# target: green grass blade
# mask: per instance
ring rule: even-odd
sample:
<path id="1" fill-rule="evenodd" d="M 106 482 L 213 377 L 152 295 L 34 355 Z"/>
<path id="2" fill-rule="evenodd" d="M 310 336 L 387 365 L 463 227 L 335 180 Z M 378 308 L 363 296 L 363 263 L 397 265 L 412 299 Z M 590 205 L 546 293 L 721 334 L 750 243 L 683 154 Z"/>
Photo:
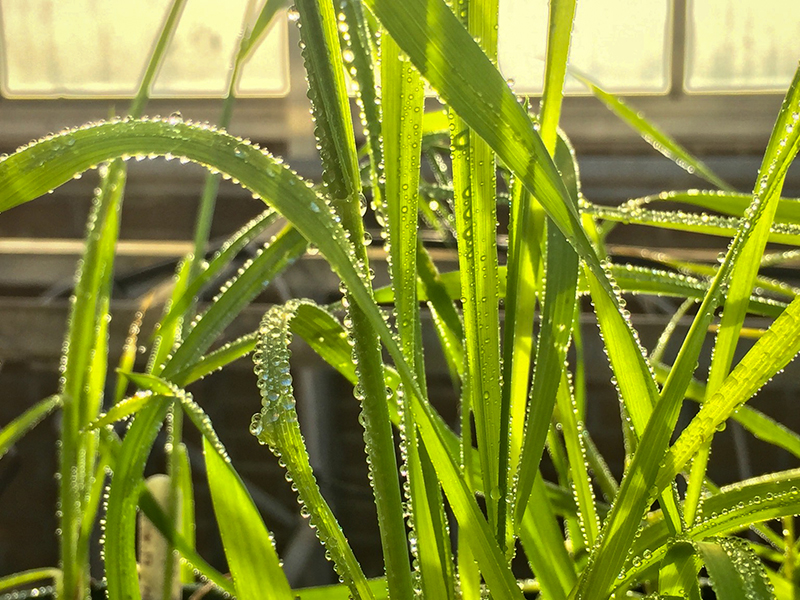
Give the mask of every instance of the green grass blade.
<path id="1" fill-rule="evenodd" d="M 315 136 L 319 143 L 323 169 L 323 182 L 345 230 L 354 243 L 354 266 L 366 278 L 369 273 L 369 264 L 364 243 L 364 230 L 361 216 L 363 199 L 349 102 L 344 75 L 343 55 L 339 42 L 339 22 L 332 0 L 298 0 L 296 4 L 300 17 L 303 53 L 309 84 L 309 94 L 315 119 Z M 352 337 L 359 367 L 359 384 L 355 392 L 361 400 L 366 446 L 380 528 L 380 532 L 389 591 L 392 597 L 405 598 L 412 594 L 411 567 L 409 559 L 392 428 L 387 408 L 381 351 L 376 330 L 361 305 L 354 302 L 353 292 L 347 283 L 346 299 L 349 305 L 349 319 L 352 324 Z"/>
<path id="2" fill-rule="evenodd" d="M 763 215 L 744 244 L 737 262 L 733 267 L 717 335 L 715 341 L 712 361 L 707 384 L 707 393 L 710 398 L 729 373 L 746 313 L 749 299 L 759 270 L 760 258 L 763 254 L 780 197 L 783 183 L 782 179 L 770 194 L 762 199 Z M 800 93 L 793 99 L 790 91 L 786 98 L 771 137 L 757 180 L 760 184 L 762 177 L 766 177 L 773 161 L 777 159 L 778 140 L 784 137 L 791 119 L 790 112 L 800 110 Z M 687 516 L 691 522 L 699 499 L 712 439 L 709 438 L 700 449 L 692 467 L 692 474 L 686 500 Z M 798 90 L 800 82 L 800 68 L 790 89 Z M 754 197 L 760 192 L 756 186 Z"/>
<path id="3" fill-rule="evenodd" d="M 589 88 L 592 93 L 623 121 L 636 131 L 650 144 L 657 150 L 688 172 L 704 179 L 722 190 L 733 191 L 730 185 L 719 177 L 701 161 L 693 156 L 672 138 L 648 120 L 638 111 L 631 108 L 618 97 L 603 90 L 589 79 L 572 69 L 569 73 Z"/>
<path id="4" fill-rule="evenodd" d="M 694 543 L 705 565 L 711 584 L 717 598 L 721 600 L 770 600 L 774 599 L 770 583 L 760 561 L 743 541 L 733 538 L 717 538 L 713 540 Z"/>
<path id="5" fill-rule="evenodd" d="M 419 305 L 417 295 L 418 197 L 422 114 L 424 106 L 424 91 L 419 73 L 407 59 L 401 59 L 396 43 L 386 33 L 381 41 L 382 128 L 385 184 L 385 212 L 387 217 L 390 273 L 396 294 L 394 309 L 402 349 L 407 361 L 413 368 L 421 388 L 425 391 L 425 373 Z M 409 399 L 403 394 L 403 435 L 409 487 L 407 498 L 414 525 L 410 534 L 416 542 L 410 546 L 419 566 L 422 593 L 425 597 L 450 599 L 454 597 L 453 567 L 446 527 L 446 518 L 439 488 L 430 460 L 419 443 Z"/>
<path id="6" fill-rule="evenodd" d="M 133 320 L 129 326 L 128 334 L 123 345 L 122 351 L 118 365 L 114 393 L 111 402 L 112 406 L 122 400 L 125 396 L 128 384 L 127 379 L 119 372 L 128 372 L 133 370 L 139 346 L 138 341 L 144 315 L 152 300 L 152 295 L 148 295 L 141 301 L 139 310 L 136 313 Z"/>
<path id="7" fill-rule="evenodd" d="M 743 217 L 753 198 L 752 194 L 744 194 L 712 190 L 693 190 L 663 192 L 657 195 L 643 197 L 628 201 L 621 208 L 633 210 L 650 204 L 664 201 L 687 204 L 711 210 L 726 215 L 737 217 Z M 792 198 L 779 198 L 775 216 L 776 220 L 800 225 L 800 199 Z"/>
<path id="8" fill-rule="evenodd" d="M 342 584 L 337 584 L 333 585 L 321 586 L 307 588 L 294 589 L 294 593 L 299 600 L 350 600 L 351 597 L 348 588 Z M 389 599 L 385 577 L 367 580 L 372 590 L 375 600 L 387 600 Z"/>
<path id="9" fill-rule="evenodd" d="M 553 412 L 571 334 L 576 304 L 576 294 L 579 270 L 578 256 L 557 229 L 547 224 L 546 279 L 543 295 L 542 323 L 536 350 L 536 363 L 530 395 L 524 442 L 519 463 L 516 504 L 516 519 L 520 518 L 525 511 L 533 481 L 537 474 Z M 579 196 L 577 166 L 568 148 L 562 143 L 557 146 L 555 153 L 557 162 L 569 185 L 569 193 L 576 204 Z M 533 311 L 528 310 L 530 320 L 532 326 Z M 525 302 L 521 302 L 522 307 L 530 306 Z"/>
<path id="10" fill-rule="evenodd" d="M 748 405 L 743 405 L 729 417 L 741 425 L 756 438 L 783 449 L 800 459 L 800 435 L 761 412 Z M 686 397 L 699 403 L 705 401 L 706 387 L 701 382 L 693 380 L 686 392 Z M 653 367 L 660 382 L 664 380 L 669 371 L 669 367 L 656 362 Z"/>
<path id="11" fill-rule="evenodd" d="M 562 371 L 561 380 L 557 396 L 557 402 L 559 419 L 562 424 L 562 432 L 569 465 L 570 476 L 578 510 L 580 528 L 586 547 L 592 547 L 596 540 L 600 529 L 600 524 L 597 513 L 595 498 L 588 470 L 588 462 L 583 435 L 585 428 L 583 422 L 578 420 L 576 414 L 576 407 L 567 374 Z"/>
<path id="12" fill-rule="evenodd" d="M 63 576 L 61 570 L 56 568 L 40 568 L 20 572 L 0 578 L 0 593 L 9 590 L 13 590 L 31 583 L 48 579 L 52 579 L 57 590 L 61 588 Z"/>
<path id="13" fill-rule="evenodd" d="M 723 488 L 717 493 L 705 499 L 698 520 L 685 533 L 686 539 L 701 540 L 717 535 L 725 535 L 740 532 L 760 522 L 795 514 L 800 510 L 800 494 L 798 486 L 800 482 L 800 471 L 794 470 L 776 473 L 741 482 Z M 624 589 L 655 565 L 662 560 L 669 547 L 671 536 L 662 520 L 658 521 L 644 528 L 632 546 L 624 573 L 616 582 L 617 589 Z"/>
<path id="14" fill-rule="evenodd" d="M 381 103 L 376 85 L 375 67 L 376 59 L 375 43 L 360 0 L 346 0 L 339 3 L 347 26 L 343 32 L 340 26 L 343 51 L 343 56 L 351 60 L 345 61 L 350 68 L 349 72 L 357 85 L 356 96 L 360 111 L 360 116 L 363 126 L 363 133 L 367 140 L 366 147 L 369 158 L 369 178 L 372 195 L 372 207 L 380 219 L 382 213 L 384 192 L 382 181 L 384 165 L 383 161 Z"/>
<path id="15" fill-rule="evenodd" d="M 273 223 L 277 215 L 271 209 L 267 209 L 244 226 L 226 241 L 212 259 L 208 266 L 198 272 L 185 289 L 170 306 L 169 310 L 159 324 L 159 330 L 169 329 L 176 320 L 183 317 L 196 300 L 202 289 L 212 281 L 238 254 L 242 250 L 262 233 L 268 227 Z"/>
<path id="16" fill-rule="evenodd" d="M 190 458 L 185 444 L 181 443 L 176 446 L 177 457 L 176 462 L 178 467 L 176 478 L 181 500 L 181 520 L 179 529 L 180 533 L 190 548 L 195 548 L 196 536 L 194 489 L 192 479 Z M 187 585 L 195 582 L 195 576 L 193 566 L 187 563 L 181 563 L 181 583 Z"/>
<path id="17" fill-rule="evenodd" d="M 290 226 L 286 226 L 257 256 L 242 267 L 237 275 L 223 287 L 223 291 L 205 313 L 198 318 L 181 343 L 174 351 L 163 369 L 163 376 L 170 379 L 175 372 L 197 362 L 218 337 L 222 331 L 263 289 L 268 283 L 295 260 L 305 252 L 306 242 L 299 232 Z"/>
<path id="18" fill-rule="evenodd" d="M 701 600 L 698 582 L 698 573 L 701 566 L 695 553 L 695 548 L 693 544 L 678 541 L 669 548 L 659 567 L 658 582 L 658 591 L 661 595 L 682 597 L 688 600 Z"/>
<path id="19" fill-rule="evenodd" d="M 656 484 L 661 487 L 678 472 L 705 440 L 709 439 L 718 426 L 723 423 L 738 407 L 749 399 L 768 381 L 791 361 L 800 350 L 800 299 L 794 301 L 755 344 L 717 390 L 703 404 L 700 411 L 669 451 L 664 466 L 660 471 Z"/>
<path id="20" fill-rule="evenodd" d="M 176 371 L 171 378 L 177 385 L 184 387 L 214 372 L 252 352 L 256 344 L 257 333 L 255 332 L 241 337 L 224 345 L 199 359 L 190 365 Z"/>
<path id="21" fill-rule="evenodd" d="M 544 87 L 541 103 L 540 122 L 542 139 L 547 149 L 553 154 L 557 137 L 557 129 L 560 118 L 564 84 L 576 5 L 575 0 L 558 0 L 550 3 L 547 49 L 545 68 Z"/>
<path id="22" fill-rule="evenodd" d="M 702 299 L 710 287 L 710 282 L 673 272 L 627 264 L 608 264 L 612 279 L 617 283 L 621 292 L 627 293 Z M 749 313 L 776 318 L 787 307 L 786 303 L 756 295 L 750 297 Z M 441 283 L 441 290 L 450 300 L 460 298 L 460 289 L 459 272 L 452 271 L 439 274 L 438 279 Z M 389 303 L 393 301 L 394 293 L 390 286 L 376 290 L 375 300 L 380 303 Z M 500 298 L 506 298 L 505 282 L 507 270 L 502 265 L 499 270 Z M 586 282 L 585 274 L 581 274 L 578 284 L 578 292 L 582 295 L 588 294 L 588 286 Z M 430 301 L 429 295 L 424 285 L 420 285 L 419 296 L 420 301 Z M 705 270 L 696 265 L 691 268 L 703 274 L 715 274 L 717 269 Z M 792 299 L 797 294 L 791 294 L 784 288 L 783 293 Z M 664 261 L 673 264 L 679 264 L 674 261 Z"/>
<path id="23" fill-rule="evenodd" d="M 239 83 L 242 68 L 251 51 L 255 48 L 277 12 L 284 4 L 283 0 L 268 0 L 263 6 L 261 12 L 251 28 L 247 22 L 250 17 L 248 9 L 245 15 L 245 22 L 239 44 L 233 59 L 229 77 L 227 93 L 224 99 L 220 118 L 218 122 L 220 128 L 227 128 L 230 124 L 235 100 L 236 89 Z M 198 275 L 209 237 L 220 179 L 219 175 L 207 173 L 195 225 L 191 273 L 192 280 Z"/>
<path id="24" fill-rule="evenodd" d="M 206 579 L 211 582 L 219 589 L 234 597 L 236 592 L 233 582 L 211 566 L 195 551 L 193 545 L 176 531 L 169 518 L 147 489 L 143 488 L 138 501 L 139 506 L 141 510 L 165 538 L 183 557 L 190 567 L 195 569 Z"/>
<path id="25" fill-rule="evenodd" d="M 154 340 L 149 358 L 146 371 L 158 374 L 162 372 L 166 362 L 179 341 L 181 341 L 185 314 L 176 312 L 175 318 L 171 319 L 169 325 L 165 327 L 160 323 L 156 325 L 154 333 Z M 171 306 L 184 294 L 192 275 L 193 258 L 190 253 L 180 261 L 176 268 L 174 285 L 171 290 L 170 297 L 164 308 L 164 317 L 168 316 Z"/>
<path id="26" fill-rule="evenodd" d="M 2 458 L 14 444 L 31 430 L 56 409 L 62 405 L 63 401 L 61 395 L 54 395 L 41 400 L 7 425 L 0 429 L 0 458 Z"/>
<path id="27" fill-rule="evenodd" d="M 155 396 L 151 393 L 139 393 L 124 399 L 114 405 L 104 414 L 90 423 L 85 427 L 85 431 L 93 431 L 129 417 L 135 414 L 140 410 L 152 402 L 159 401 L 165 401 L 166 399 L 160 396 Z"/>
<path id="28" fill-rule="evenodd" d="M 541 476 L 537 476 L 532 488 L 531 501 L 522 519 L 517 522 L 520 539 L 533 572 L 539 581 L 543 593 L 554 600 L 565 600 L 577 581 L 574 561 L 565 549 L 563 535 L 553 512 L 553 505 L 547 495 L 546 488 Z"/>
<path id="29" fill-rule="evenodd" d="M 499 321 L 497 298 L 497 266 L 495 180 L 495 158 L 491 149 L 459 116 L 451 115 L 451 148 L 459 265 L 461 275 L 464 322 L 467 385 L 463 388 L 470 396 L 466 404 L 474 416 L 480 468 L 485 491 L 488 519 L 502 543 L 506 544 L 506 508 L 508 451 L 503 446 L 508 436 L 509 421 L 502 422 L 502 412 Z M 476 0 L 465 4 L 461 17 L 466 29 L 459 30 L 480 40 L 481 49 L 489 56 L 496 58 L 498 5 L 496 0 Z"/>
<path id="30" fill-rule="evenodd" d="M 449 366 L 454 384 L 458 387 L 464 374 L 464 353 L 462 341 L 463 333 L 463 325 L 445 285 L 441 275 L 430 255 L 424 248 L 420 242 L 417 248 L 417 267 L 419 279 L 419 288 L 418 300 L 422 296 L 427 302 L 444 354 Z M 453 297 L 460 298 L 460 293 Z"/>
<path id="31" fill-rule="evenodd" d="M 142 487 L 145 462 L 168 411 L 169 403 L 152 403 L 138 413 L 127 433 L 116 458 L 114 476 L 110 486 L 106 516 L 105 543 L 105 571 L 107 582 L 107 592 L 109 600 L 140 600 L 140 595 L 135 552 L 136 509 L 139 493 Z"/>
<path id="32" fill-rule="evenodd" d="M 245 42 L 242 46 L 240 52 L 244 58 L 248 57 L 258 46 L 269 29 L 273 22 L 273 20 L 278 11 L 286 6 L 286 0 L 267 0 L 253 25 Z"/>
<path id="33" fill-rule="evenodd" d="M 263 598 L 293 600 L 294 596 L 282 568 L 269 533 L 253 501 L 240 478 L 229 462 L 221 457 L 204 436 L 203 442 L 207 476 L 215 513 L 227 560 L 236 587 L 236 597 L 242 600 L 257 600 Z"/>
<path id="34" fill-rule="evenodd" d="M 729 238 L 734 236 L 739 226 L 739 219 L 705 214 L 689 213 L 681 211 L 665 211 L 638 209 L 632 211 L 616 208 L 593 205 L 587 207 L 586 212 L 598 218 L 611 221 L 649 226 L 679 231 L 684 231 Z M 775 222 L 770 229 L 769 241 L 796 246 L 800 244 L 800 227 L 791 223 Z"/>
<path id="35" fill-rule="evenodd" d="M 251 432 L 284 462 L 312 524 L 329 553 L 337 571 L 356 598 L 372 598 L 372 592 L 354 555 L 337 521 L 321 494 L 314 478 L 305 444 L 298 424 L 289 365 L 290 324 L 295 315 L 305 310 L 316 311 L 322 310 L 307 301 L 291 301 L 285 305 L 276 307 L 266 313 L 259 330 L 259 342 L 254 358 L 263 404 L 261 411 L 252 419 Z"/>

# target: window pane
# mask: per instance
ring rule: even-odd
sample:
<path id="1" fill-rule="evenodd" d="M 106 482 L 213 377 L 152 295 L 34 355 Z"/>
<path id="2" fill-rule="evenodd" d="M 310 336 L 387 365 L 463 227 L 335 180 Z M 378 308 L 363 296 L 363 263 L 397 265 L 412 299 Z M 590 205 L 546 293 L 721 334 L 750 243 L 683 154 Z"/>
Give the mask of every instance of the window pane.
<path id="1" fill-rule="evenodd" d="M 0 47 L 3 95 L 10 97 L 52 97 L 133 96 L 170 4 L 170 0 L 1 0 L 0 5 Z M 243 20 L 247 0 L 192 0 L 187 4 L 154 87 L 153 96 L 224 96 L 229 68 Z M 287 28 L 285 18 L 278 14 L 277 21 L 243 70 L 239 91 L 243 95 L 284 95 L 288 88 Z"/>
<path id="2" fill-rule="evenodd" d="M 800 57 L 800 2 L 796 0 L 761 0 L 757 2 L 729 0 L 704 0 L 689 3 L 687 31 L 687 71 L 686 86 L 688 91 L 783 91 L 790 83 Z"/>
<path id="3" fill-rule="evenodd" d="M 577 5 L 570 60 L 570 64 L 596 81 L 607 90 L 619 93 L 632 92 L 658 93 L 667 91 L 669 62 L 667 58 L 669 23 L 669 2 L 665 0 L 581 0 Z M 503 73 L 514 82 L 514 89 L 521 93 L 541 94 L 546 46 L 548 10 L 547 0 L 500 0 L 500 27 L 499 60 Z M 586 88 L 568 78 L 567 91 L 580 92 Z"/>

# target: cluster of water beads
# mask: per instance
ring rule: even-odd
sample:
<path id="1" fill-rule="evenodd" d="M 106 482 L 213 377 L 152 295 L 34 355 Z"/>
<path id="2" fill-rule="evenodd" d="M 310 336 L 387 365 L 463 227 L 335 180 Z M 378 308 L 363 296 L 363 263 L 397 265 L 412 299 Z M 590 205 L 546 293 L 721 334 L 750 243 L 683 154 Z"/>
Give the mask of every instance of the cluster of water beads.
<path id="1" fill-rule="evenodd" d="M 346 552 L 329 528 L 336 527 L 339 535 L 343 535 L 337 524 L 327 523 L 326 506 L 320 506 L 315 498 L 322 500 L 308 460 L 308 456 L 298 423 L 289 364 L 290 324 L 297 312 L 304 305 L 316 306 L 305 300 L 292 300 L 282 306 L 275 307 L 266 313 L 259 329 L 259 339 L 253 357 L 259 388 L 262 398 L 262 410 L 252 418 L 250 430 L 262 444 L 267 444 L 278 459 L 281 466 L 287 469 L 285 476 L 298 496 L 301 516 L 310 519 L 310 524 L 321 543 L 326 547 L 325 557 L 332 561 L 340 581 L 354 588 L 353 580 L 346 566 Z"/>

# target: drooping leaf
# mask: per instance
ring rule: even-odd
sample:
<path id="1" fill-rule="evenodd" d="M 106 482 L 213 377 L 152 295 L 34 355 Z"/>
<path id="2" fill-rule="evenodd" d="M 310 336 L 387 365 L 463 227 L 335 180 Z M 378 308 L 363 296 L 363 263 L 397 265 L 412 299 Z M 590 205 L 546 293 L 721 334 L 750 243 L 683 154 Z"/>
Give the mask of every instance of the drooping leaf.
<path id="1" fill-rule="evenodd" d="M 227 560 L 236 587 L 236 597 L 242 600 L 258 600 L 262 598 L 293 600 L 294 596 L 282 568 L 270 535 L 253 501 L 240 478 L 229 462 L 224 460 L 204 436 L 203 441 L 207 476 L 215 513 Z"/>

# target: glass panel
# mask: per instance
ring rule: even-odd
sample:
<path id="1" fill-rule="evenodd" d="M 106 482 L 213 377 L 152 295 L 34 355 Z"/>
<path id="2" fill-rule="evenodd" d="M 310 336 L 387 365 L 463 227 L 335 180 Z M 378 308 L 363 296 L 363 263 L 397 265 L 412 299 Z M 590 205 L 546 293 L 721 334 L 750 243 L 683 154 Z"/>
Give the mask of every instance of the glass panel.
<path id="1" fill-rule="evenodd" d="M 582 0 L 577 4 L 576 17 L 569 63 L 596 81 L 607 90 L 618 93 L 662 93 L 667 91 L 669 80 L 668 40 L 669 24 L 669 2 L 665 0 Z M 549 2 L 545 0 L 500 0 L 500 29 L 499 60 L 503 73 L 514 82 L 514 89 L 520 93 L 541 94 L 542 88 Z M 586 91 L 581 85 L 568 79 L 566 91 L 577 92 Z"/>
<path id="2" fill-rule="evenodd" d="M 2 93 L 8 97 L 109 97 L 133 95 L 170 4 L 169 0 L 1 0 L 0 5 L 0 66 L 2 70 Z M 247 0 L 191 0 L 187 4 L 154 87 L 154 96 L 223 96 L 226 90 L 226 79 L 243 21 Z M 276 22 L 243 70 L 239 92 L 243 95 L 274 96 L 288 92 L 287 24 L 284 16 L 278 15 Z"/>
<path id="3" fill-rule="evenodd" d="M 790 83 L 800 57 L 800 2 L 796 0 L 761 0 L 757 2 L 730 0 L 704 0 L 700 2 L 689 2 L 687 30 L 687 57 L 686 86 L 688 91 L 706 92 L 725 91 L 783 91 Z"/>

